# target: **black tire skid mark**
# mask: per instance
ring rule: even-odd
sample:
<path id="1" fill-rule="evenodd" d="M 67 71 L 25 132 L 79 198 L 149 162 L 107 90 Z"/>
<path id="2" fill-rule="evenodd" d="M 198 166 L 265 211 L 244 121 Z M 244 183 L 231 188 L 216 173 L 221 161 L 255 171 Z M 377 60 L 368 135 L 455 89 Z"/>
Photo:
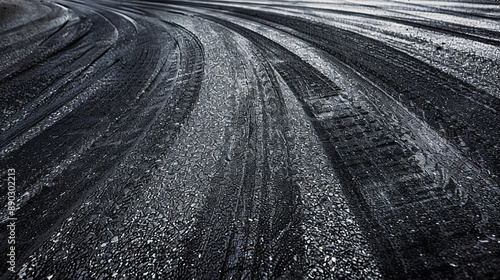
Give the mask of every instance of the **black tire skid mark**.
<path id="1" fill-rule="evenodd" d="M 439 21 L 428 19 L 423 19 L 419 20 L 413 19 L 406 19 L 394 17 L 389 17 L 369 14 L 358 12 L 349 11 L 327 8 L 303 7 L 304 9 L 311 10 L 322 11 L 346 15 L 390 21 L 410 26 L 416 27 L 447 34 L 463 38 L 481 42 L 495 46 L 500 46 L 500 41 L 496 40 L 499 37 L 500 33 L 492 30 L 475 27 L 471 27 L 455 23 L 444 23 Z M 169 1 L 170 5 L 191 6 L 218 10 L 231 11 L 239 13 L 244 12 L 261 13 L 261 11 L 220 4 L 207 3 L 183 1 Z M 457 13 L 442 9 L 437 9 L 435 10 L 446 14 L 464 16 L 463 14 Z M 270 4 L 258 4 L 257 5 L 266 7 L 290 7 L 286 5 Z M 371 5 L 362 5 L 365 6 L 375 8 L 381 8 Z M 250 4 L 255 5 L 255 3 Z"/>
<path id="2" fill-rule="evenodd" d="M 341 61 L 353 67 L 379 86 L 436 130 L 459 147 L 463 152 L 474 159 L 479 165 L 489 167 L 490 171 L 494 174 L 496 183 L 500 182 L 500 148 L 496 144 L 500 139 L 500 129 L 498 125 L 500 121 L 500 100 L 419 60 L 392 48 L 382 43 L 353 32 L 295 17 L 284 16 L 267 12 L 259 12 L 237 9 L 238 15 L 244 18 L 259 22 L 284 31 L 283 26 L 294 29 L 291 34 L 330 54 Z"/>
<path id="3" fill-rule="evenodd" d="M 411 111 L 452 142 L 469 157 L 475 160 L 476 164 L 492 173 L 497 184 L 500 183 L 500 149 L 497 144 L 500 137 L 500 130 L 497 126 L 500 122 L 500 100 L 497 98 L 396 49 L 391 48 L 383 43 L 356 33 L 298 17 L 286 16 L 270 12 L 251 10 L 242 8 L 202 3 L 191 3 L 195 6 L 210 9 L 226 10 L 238 17 L 268 25 L 297 37 L 328 53 L 359 71 L 365 76 L 382 88 L 394 98 L 400 101 Z M 178 5 L 185 5 L 185 1 L 173 1 Z M 291 31 L 282 27 L 290 27 Z"/>
<path id="4" fill-rule="evenodd" d="M 274 177 L 276 182 L 271 190 L 274 192 L 274 202 L 272 203 L 276 208 L 272 222 L 272 227 L 266 232 L 271 232 L 271 252 L 278 252 L 282 250 L 282 254 L 274 254 L 272 262 L 275 269 L 274 275 L 278 275 L 285 278 L 296 279 L 305 275 L 304 267 L 305 263 L 304 259 L 304 252 L 303 229 L 301 228 L 302 218 L 301 195 L 299 186 L 293 181 L 292 177 L 296 171 L 291 168 L 290 143 L 295 140 L 288 134 L 290 129 L 286 116 L 288 116 L 286 105 L 276 77 L 276 73 L 270 64 L 261 53 L 256 53 L 261 61 L 268 77 L 270 77 L 270 87 L 275 90 L 276 94 L 269 96 L 268 102 L 262 102 L 263 112 L 270 115 L 263 120 L 272 123 L 271 127 L 279 127 L 280 130 L 271 130 L 268 143 L 283 141 L 283 145 L 275 145 L 274 153 L 281 150 L 286 160 L 277 162 L 274 158 L 273 154 L 268 153 L 270 162 L 274 160 L 274 165 L 283 166 Z M 261 76 L 261 80 L 265 79 Z"/>
<path id="5" fill-rule="evenodd" d="M 2 127 L 5 131 L 0 137 L 0 144 L 2 148 L 14 138 L 62 106 L 78 96 L 82 88 L 87 88 L 93 83 L 93 79 L 100 78 L 92 70 L 96 68 L 109 68 L 119 61 L 119 57 L 111 63 L 104 64 L 101 58 L 106 54 L 115 42 L 110 42 L 116 27 L 104 16 L 95 11 L 89 13 L 73 8 L 78 15 L 77 21 L 66 24 L 55 34 L 66 34 L 64 39 L 51 35 L 34 53 L 30 59 L 23 59 L 19 65 L 15 65 L 6 70 L 12 72 L 9 76 L 5 77 L 0 84 L 0 91 L 6 93 L 1 96 L 8 108 L 16 112 L 2 122 Z M 81 86 L 75 90 L 73 84 L 78 84 Z M 92 29 L 99 30 L 99 32 L 92 31 Z M 61 90 L 65 86 L 69 87 Z M 19 110 L 22 106 L 23 110 Z"/>
<path id="6" fill-rule="evenodd" d="M 40 67 L 50 65 L 49 61 L 55 57 L 59 58 L 63 52 L 67 52 L 74 57 L 67 58 L 68 60 L 75 59 L 75 52 L 81 51 L 82 46 L 100 45 L 99 40 L 106 40 L 106 37 L 91 31 L 92 28 L 97 28 L 104 32 L 110 32 L 105 28 L 111 24 L 105 22 L 105 18 L 97 19 L 93 16 L 89 15 L 75 7 L 71 7 L 77 16 L 72 20 L 67 20 L 61 25 L 48 30 L 42 31 L 25 40 L 27 41 L 16 42 L 12 45 L 5 46 L 6 51 L 19 45 L 21 48 L 31 43 L 37 43 L 38 47 L 25 58 L 7 69 L 0 71 L 0 77 L 8 81 L 12 77 L 22 75 L 27 71 L 32 71 L 34 67 Z M 46 20 L 52 18 L 57 15 L 47 16 L 43 18 Z M 34 21 L 26 25 L 34 26 Z M 58 61 L 59 64 L 64 64 L 66 61 Z M 83 40 L 88 42 L 82 45 Z M 54 70 L 54 68 L 45 68 L 47 69 Z M 19 32 L 22 32 L 22 25 Z M 42 27 L 36 27 L 38 30 Z M 43 38 L 42 42 L 39 38 Z M 91 21 L 89 17 L 93 18 Z"/>
<path id="7" fill-rule="evenodd" d="M 257 258 L 255 263 L 254 272 L 263 267 L 267 267 L 271 269 L 269 274 L 264 276 L 282 278 L 296 279 L 305 275 L 303 258 L 304 250 L 302 236 L 303 232 L 300 226 L 302 218 L 299 187 L 292 181 L 291 176 L 295 171 L 291 168 L 288 143 L 294 140 L 288 137 L 289 126 L 286 118 L 287 114 L 285 103 L 272 67 L 260 51 L 254 54 L 262 69 L 254 69 L 255 76 L 260 80 L 265 82 L 259 84 L 258 90 L 260 97 L 263 119 L 263 125 L 270 129 L 264 130 L 262 142 L 270 145 L 264 150 L 263 157 L 264 176 L 263 182 L 269 182 L 264 190 L 264 196 L 269 198 L 260 209 L 260 216 L 266 218 L 259 220 L 258 232 L 264 242 L 257 242 L 256 251 Z M 270 166 L 278 166 L 278 170 L 271 170 Z M 268 173 L 270 178 L 265 178 Z M 254 278 L 260 278 L 259 274 Z"/>
<path id="8" fill-rule="evenodd" d="M 1 32 L 0 33 L 0 37 L 7 36 L 14 33 L 21 32 L 22 32 L 22 30 L 28 26 L 37 25 L 43 25 L 47 23 L 47 21 L 53 20 L 59 13 L 61 11 L 59 7 L 55 7 L 57 6 L 51 4 L 43 3 L 44 4 L 39 4 L 50 8 L 50 11 L 44 14 L 39 17 L 23 23 L 14 27 L 12 27 Z M 18 12 L 14 12 L 14 14 L 19 12 L 17 11 Z"/>
<path id="9" fill-rule="evenodd" d="M 228 274 L 230 269 L 224 269 L 228 261 L 226 255 L 239 253 L 232 243 L 235 235 L 248 226 L 244 220 L 239 221 L 243 225 L 238 225 L 233 221 L 247 208 L 253 208 L 255 191 L 251 182 L 255 180 L 253 170 L 255 170 L 255 147 L 248 147 L 249 143 L 236 144 L 228 132 L 225 136 L 227 145 L 225 153 L 219 164 L 221 168 L 213 177 L 211 181 L 211 191 L 199 215 L 197 224 L 194 233 L 184 241 L 186 248 L 179 267 L 179 278 L 184 279 L 200 277 L 208 279 L 219 279 Z M 255 137 L 255 117 L 250 117 L 251 112 L 251 100 L 246 100 L 247 102 L 239 106 L 238 113 L 233 125 L 247 126 L 246 132 L 241 135 L 247 142 Z M 244 154 L 239 159 L 230 153 Z M 239 145 L 233 148 L 234 152 L 230 150 L 230 145 Z M 239 171 L 243 170 L 241 176 L 235 176 Z M 246 241 L 250 238 L 246 236 L 242 238 Z M 249 234 L 253 231 L 247 230 L 245 234 Z M 244 259 L 241 255 L 237 258 Z M 239 204 L 245 204 L 239 208 Z M 237 138 L 237 134 L 232 134 Z"/>
<path id="10" fill-rule="evenodd" d="M 485 227 L 477 228 L 484 222 L 478 218 L 480 211 L 474 202 L 469 201 L 463 206 L 448 198 L 457 189 L 452 180 L 445 186 L 436 186 L 433 180 L 409 159 L 414 155 L 410 148 L 397 141 L 390 128 L 374 110 L 345 102 L 338 104 L 340 111 L 335 117 L 322 120 L 316 118 L 324 112 L 314 106 L 314 101 L 338 96 L 338 89 L 324 76 L 315 77 L 318 73 L 295 57 L 285 49 L 268 39 L 233 23 L 206 15 L 200 15 L 232 29 L 250 39 L 268 55 L 268 59 L 275 62 L 273 66 L 296 95 L 312 122 L 340 178 L 344 190 L 361 221 L 375 248 L 385 276 L 389 278 L 409 277 L 414 278 L 439 277 L 463 273 L 453 269 L 441 254 L 450 254 L 469 252 L 469 262 L 479 265 L 484 261 L 492 261 L 488 255 L 475 249 L 475 239 Z M 488 225 L 494 233 L 496 229 L 494 221 L 490 221 Z M 493 244 L 490 249 L 499 251 Z M 312 73 L 309 77 L 303 73 Z M 389 204 L 385 201 L 389 196 Z"/>
<path id="11" fill-rule="evenodd" d="M 488 8 L 480 8 L 476 7 L 476 9 L 470 9 L 466 11 L 465 10 L 459 11 L 455 11 L 455 10 L 438 7 L 431 7 L 432 11 L 436 13 L 446 14 L 455 16 L 464 17 L 470 17 L 468 16 L 475 17 L 485 19 L 495 20 L 499 20 L 500 17 L 496 16 L 491 16 L 484 13 L 490 12 L 496 12 L 499 10 Z M 429 9 L 429 6 L 422 4 L 408 2 L 407 5 L 420 8 Z M 490 1 L 474 1 L 473 4 L 494 4 Z M 482 11 L 483 13 L 479 13 L 478 11 Z M 397 1 L 392 1 L 395 2 Z"/>
<path id="12" fill-rule="evenodd" d="M 82 19 L 77 23 L 68 24 L 64 26 L 63 30 L 71 35 L 66 38 L 58 40 L 53 39 L 46 42 L 27 57 L 15 64 L 11 66 L 0 74 L 2 78 L 0 85 L 2 111 L 9 110 L 15 112 L 8 115 L 4 114 L 4 118 L 1 123 L 3 128 L 10 120 L 19 118 L 19 111 L 22 107 L 35 101 L 39 95 L 55 83 L 62 80 L 70 73 L 69 69 L 73 67 L 77 69 L 85 65 L 89 65 L 91 60 L 96 58 L 103 52 L 105 48 L 93 47 L 89 45 L 81 46 L 84 40 L 96 41 L 96 34 L 89 31 L 94 24 L 88 19 Z M 103 22 L 99 25 L 104 33 L 109 32 L 104 28 L 110 24 Z M 6 140 L 6 135 L 1 135 L 2 142 Z M 22 48 L 27 43 L 23 41 L 23 46 L 18 46 Z M 40 34 L 40 37 L 47 36 L 46 34 Z"/>
<path id="13" fill-rule="evenodd" d="M 129 60 L 140 59 L 136 62 L 132 61 L 126 64 L 116 63 L 106 72 L 115 74 L 115 78 L 107 81 L 106 86 L 100 94 L 73 111 L 67 116 L 24 145 L 21 150 L 10 155 L 2 162 L 2 166 L 15 166 L 23 176 L 24 188 L 37 181 L 45 170 L 32 171 L 33 168 L 25 170 L 27 166 L 16 166 L 16 162 L 30 162 L 38 166 L 46 166 L 61 160 L 74 146 L 84 144 L 110 126 L 123 133 L 119 135 L 108 135 L 104 132 L 85 155 L 55 178 L 51 188 L 45 188 L 18 211 L 19 223 L 18 231 L 19 241 L 18 250 L 24 254 L 17 257 L 20 262 L 25 258 L 50 235 L 51 231 L 94 189 L 98 183 L 103 181 L 136 143 L 150 122 L 154 120 L 156 111 L 146 108 L 142 111 L 135 106 L 131 113 L 137 113 L 137 119 L 130 118 L 120 111 L 138 101 L 133 100 L 142 85 L 141 81 L 146 79 L 150 73 L 148 65 L 156 62 L 158 53 L 154 48 L 159 46 L 159 42 L 153 43 L 145 30 L 137 38 L 137 45 L 131 48 L 127 46 L 111 52 L 115 56 L 119 56 L 121 51 L 130 52 Z M 185 95 L 176 105 L 184 105 L 183 100 L 188 104 L 188 112 L 195 99 Z M 111 14 L 105 15 L 118 24 L 121 19 Z M 181 117 L 185 117 L 185 112 L 174 112 L 173 118 Z M 155 97 L 149 93 L 143 96 L 141 102 Z M 130 128 L 129 120 L 137 123 L 137 128 Z M 78 166 L 88 168 L 83 174 Z M 136 77 L 128 76 L 123 83 L 122 78 L 135 73 Z M 175 69 L 171 69 L 169 75 L 176 75 Z M 192 84 L 193 88 L 188 90 L 196 92 L 196 84 Z M 120 141 L 121 145 L 113 145 L 114 140 Z M 2 272 L 7 268 L 2 264 Z M 3 229 L 2 236 L 7 233 Z M 169 98 L 168 93 L 163 98 Z M 39 215 L 39 219 L 32 218 Z"/>
<path id="14" fill-rule="evenodd" d="M 141 157 L 141 164 L 135 164 L 120 170 L 118 175 L 113 175 L 113 184 L 104 186 L 104 179 L 100 180 L 91 195 L 100 203 L 86 210 L 83 214 L 77 218 L 76 224 L 71 230 L 71 239 L 82 247 L 86 247 L 86 236 L 81 234 L 80 227 L 95 233 L 96 238 L 101 238 L 107 234 L 107 228 L 113 225 L 108 224 L 92 223 L 92 219 L 98 212 L 100 216 L 113 218 L 115 224 L 120 221 L 121 214 L 116 212 L 114 205 L 119 205 L 121 209 L 126 209 L 135 203 L 135 198 L 139 197 L 143 191 L 141 186 L 147 186 L 152 179 L 146 170 L 155 168 L 157 160 L 162 157 L 172 144 L 180 130 L 179 124 L 188 116 L 197 100 L 203 77 L 204 59 L 204 52 L 203 47 L 197 38 L 191 33 L 179 25 L 164 21 L 168 31 L 180 52 L 177 60 L 168 67 L 168 75 L 161 80 L 152 90 L 158 91 L 162 88 L 169 89 L 164 92 L 160 92 L 149 101 L 150 95 L 145 93 L 143 98 L 149 106 L 155 106 L 154 110 L 146 107 L 144 111 L 152 110 L 154 118 L 146 124 L 144 130 L 123 158 L 132 153 Z M 81 260 L 93 258 L 93 252 L 85 249 L 78 252 L 79 256 L 69 262 L 60 259 L 56 261 L 47 260 L 38 272 L 38 276 L 54 273 L 66 276 L 77 272 L 68 268 L 72 266 L 81 267 Z M 138 122 L 132 119 L 122 121 L 122 126 L 114 133 L 118 136 L 130 129 L 130 121 Z M 157 252 L 157 268 L 161 268 L 166 262 L 162 249 Z M 140 275 L 141 267 L 129 267 L 124 273 Z M 138 250 L 145 255 L 151 253 L 153 249 L 147 246 Z M 162 270 L 157 270 L 157 276 L 169 278 L 171 275 L 162 275 Z M 96 160 L 89 156 L 87 164 L 92 164 Z M 98 273 L 112 273 L 108 267 Z M 128 195 L 124 195 L 123 191 L 124 187 L 130 190 Z M 118 163 L 108 170 L 110 174 Z M 141 184 L 134 184 L 130 182 L 141 181 Z M 126 114 L 132 116 L 134 112 Z M 158 146 L 157 143 L 166 143 Z"/>
<path id="15" fill-rule="evenodd" d="M 6 163 L 23 161 L 24 163 L 18 170 L 23 173 L 25 181 L 23 185 L 18 186 L 18 192 L 24 192 L 24 186 L 28 186 L 35 182 L 40 174 L 45 171 L 34 166 L 46 166 L 53 162 L 58 162 L 73 146 L 74 142 L 100 121 L 105 116 L 92 116 L 90 113 L 86 118 L 80 117 L 86 115 L 94 109 L 100 107 L 86 104 L 84 109 L 80 108 L 75 112 L 72 112 L 65 118 L 56 123 L 41 135 L 31 139 L 21 151 L 18 150 L 6 155 L 3 159 Z M 13 128 L 12 134 L 19 134 L 35 125 L 39 121 L 78 96 L 83 91 L 95 83 L 95 79 L 99 81 L 106 80 L 106 76 L 103 72 L 100 76 L 91 75 L 83 77 L 78 77 L 70 83 L 64 88 L 58 88 L 58 91 L 42 104 L 49 109 L 45 108 L 36 104 L 33 110 L 33 115 L 28 116 L 27 120 L 23 120 Z M 91 57 L 96 63 L 84 67 L 98 67 L 103 69 L 107 73 L 127 70 L 110 58 L 113 54 L 103 57 L 105 53 L 101 53 L 97 58 Z M 2 139 L 4 145 L 9 144 L 8 140 L 12 140 L 16 136 L 11 134 L 8 139 Z M 96 97 L 97 98 L 106 98 L 106 94 Z M 99 101 L 93 100 L 93 102 L 99 103 Z M 60 140 L 66 138 L 65 142 Z M 132 63 L 129 67 L 133 68 Z M 62 134 L 63 138 L 59 139 Z M 104 110 L 100 112 L 102 114 Z"/>
<path id="16" fill-rule="evenodd" d="M 430 19 L 407 19 L 396 17 L 374 15 L 365 13 L 325 8 L 307 8 L 324 12 L 329 12 L 333 14 L 339 14 L 363 18 L 367 18 L 372 19 L 398 23 L 403 25 L 415 27 L 454 36 L 495 46 L 500 46 L 500 41 L 496 39 L 500 37 L 500 33 L 492 30 L 475 27 L 471 27 L 459 24 L 439 21 Z"/>
<path id="17" fill-rule="evenodd" d="M 286 143 L 284 137 L 275 142 L 277 134 L 271 135 L 275 129 L 285 136 L 287 130 L 284 102 L 274 76 L 269 72 L 271 68 L 260 54 L 253 54 L 260 58 L 252 71 L 256 79 L 249 87 L 250 92 L 239 104 L 231 120 L 230 128 L 226 128 L 224 152 L 218 164 L 219 168 L 212 178 L 210 192 L 198 215 L 195 228 L 186 238 L 177 277 L 183 279 L 199 278 L 206 279 L 253 279 L 274 278 L 282 276 L 297 277 L 303 274 L 301 262 L 303 248 L 301 238 L 299 200 L 298 187 L 290 182 L 288 164 L 284 163 L 277 166 L 278 170 L 271 170 L 269 166 L 275 166 L 269 156 L 270 150 L 285 152 L 277 157 L 285 156 L 284 161 L 289 161 Z M 262 107 L 262 117 L 257 114 L 256 107 Z"/>

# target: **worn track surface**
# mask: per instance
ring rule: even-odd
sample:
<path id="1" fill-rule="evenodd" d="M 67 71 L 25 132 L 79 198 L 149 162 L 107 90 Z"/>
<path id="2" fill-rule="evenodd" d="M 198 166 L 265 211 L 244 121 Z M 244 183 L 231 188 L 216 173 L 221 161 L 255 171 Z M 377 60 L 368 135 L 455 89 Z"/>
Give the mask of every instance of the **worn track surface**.
<path id="1" fill-rule="evenodd" d="M 2 170 L 0 246 L 1 279 L 390 279 L 499 279 L 500 260 L 500 5 L 492 1 L 332 1 L 328 2 L 292 1 L 253 2 L 199 1 L 58 1 L 52 2 L 0 0 L 0 166 Z M 8 211 L 7 169 L 15 169 L 15 212 Z M 9 237 L 15 232 L 15 266 L 8 262 Z M 15 231 L 8 227 L 15 217 Z"/>

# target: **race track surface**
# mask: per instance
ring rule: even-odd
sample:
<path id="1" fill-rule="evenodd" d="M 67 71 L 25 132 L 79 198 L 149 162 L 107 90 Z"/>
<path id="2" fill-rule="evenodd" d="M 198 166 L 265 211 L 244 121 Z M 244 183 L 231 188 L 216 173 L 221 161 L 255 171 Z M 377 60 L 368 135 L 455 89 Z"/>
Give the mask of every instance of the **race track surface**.
<path id="1" fill-rule="evenodd" d="M 0 0 L 0 162 L 2 186 L 0 194 L 0 279 L 499 279 L 500 271 L 500 5 L 498 1 L 363 0 L 299 1 L 128 1 L 108 0 L 76 1 Z"/>

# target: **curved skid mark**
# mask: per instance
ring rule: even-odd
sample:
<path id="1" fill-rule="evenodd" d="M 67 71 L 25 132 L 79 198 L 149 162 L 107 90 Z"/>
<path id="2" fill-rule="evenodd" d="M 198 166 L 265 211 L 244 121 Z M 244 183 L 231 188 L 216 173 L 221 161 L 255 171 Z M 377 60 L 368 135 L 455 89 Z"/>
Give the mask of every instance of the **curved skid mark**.
<path id="1" fill-rule="evenodd" d="M 16 8 L 13 0 L 0 2 L 0 80 L 1 104 L 0 167 L 17 169 L 16 274 L 7 274 L 6 254 L 0 256 L 1 277 L 87 279 L 127 278 L 170 279 L 261 279 L 382 278 L 392 279 L 495 278 L 499 269 L 500 237 L 499 138 L 500 102 L 487 83 L 482 91 L 472 69 L 482 62 L 494 73 L 499 42 L 495 20 L 500 9 L 486 3 L 378 0 L 369 3 L 292 1 L 169 1 L 165 2 L 97 0 L 93 1 L 61 0 L 59 5 L 26 0 L 26 6 Z M 0 210 L 0 240 L 7 240 L 7 208 Z M 477 53 L 457 42 L 477 43 Z M 467 69 L 462 76 L 454 72 L 461 61 Z M 384 38 L 361 34 L 372 29 Z M 7 251 L 7 242 L 0 242 L 0 252 Z M 417 54 L 422 49 L 432 49 L 432 53 Z M 8 194 L 0 192 L 0 199 L 6 200 Z M 457 39 L 447 44 L 436 41 Z M 479 27 L 471 23 L 494 24 Z M 451 71 L 444 69 L 448 60 Z M 415 49 L 407 42 L 417 42 Z"/>

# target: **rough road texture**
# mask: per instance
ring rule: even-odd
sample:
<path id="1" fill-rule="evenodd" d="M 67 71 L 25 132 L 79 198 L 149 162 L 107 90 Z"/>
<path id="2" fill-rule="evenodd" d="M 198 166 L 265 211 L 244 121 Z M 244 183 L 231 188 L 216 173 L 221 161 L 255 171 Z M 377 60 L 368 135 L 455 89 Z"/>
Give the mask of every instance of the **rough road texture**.
<path id="1" fill-rule="evenodd" d="M 231 1 L 25 1 L 0 0 L 0 163 L 2 170 L 0 246 L 0 279 L 437 279 L 499 279 L 500 263 L 500 5 L 493 1 L 332 1 L 326 2 L 262 1 L 235 3 Z M 16 169 L 15 213 L 8 212 L 7 169 Z M 15 215 L 15 267 L 8 263 L 10 220 Z"/>

